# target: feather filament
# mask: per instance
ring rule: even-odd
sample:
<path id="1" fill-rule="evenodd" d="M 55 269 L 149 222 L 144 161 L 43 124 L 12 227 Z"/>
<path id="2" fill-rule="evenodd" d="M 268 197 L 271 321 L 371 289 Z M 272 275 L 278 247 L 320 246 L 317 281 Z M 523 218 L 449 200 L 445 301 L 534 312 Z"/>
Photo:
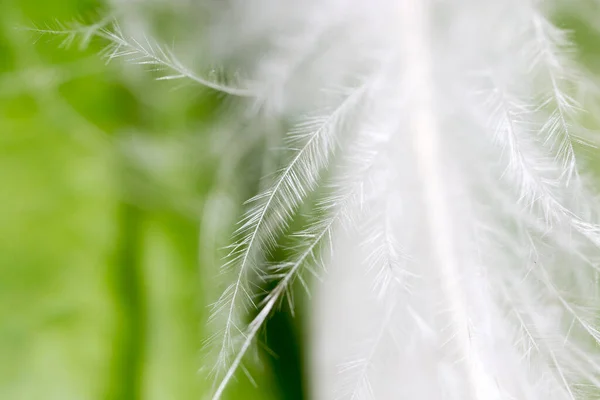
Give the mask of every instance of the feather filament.
<path id="1" fill-rule="evenodd" d="M 234 283 L 230 285 L 213 310 L 213 321 L 225 310 L 225 324 L 222 343 L 217 365 L 224 365 L 229 357 L 229 353 L 234 352 L 234 361 L 228 367 L 223 379 L 219 383 L 214 399 L 218 399 L 227 383 L 241 363 L 242 358 L 250 345 L 256 334 L 279 299 L 287 290 L 301 265 L 314 254 L 316 247 L 328 233 L 337 217 L 329 218 L 325 224 L 316 228 L 317 233 L 304 232 L 303 236 L 314 235 L 311 243 L 295 263 L 288 267 L 289 270 L 263 302 L 262 308 L 257 316 L 250 324 L 239 351 L 235 351 L 231 341 L 233 327 L 241 333 L 244 331 L 237 326 L 235 312 L 240 303 L 245 304 L 244 309 L 258 307 L 252 301 L 249 275 L 253 267 L 253 255 L 258 249 L 273 247 L 276 242 L 275 233 L 283 229 L 300 203 L 314 188 L 320 173 L 325 168 L 336 144 L 335 140 L 336 126 L 343 123 L 347 112 L 352 109 L 361 98 L 366 87 L 363 85 L 350 93 L 331 113 L 308 118 L 294 127 L 288 134 L 288 144 L 293 151 L 291 161 L 280 172 L 269 189 L 248 202 L 257 204 L 248 211 L 236 233 L 243 238 L 234 245 L 225 268 L 238 268 L 237 277 Z M 258 269 L 254 275 L 265 280 Z"/>
<path id="2" fill-rule="evenodd" d="M 533 29 L 534 43 L 532 53 L 534 57 L 531 68 L 541 70 L 546 74 L 550 83 L 550 89 L 540 107 L 550 106 L 552 112 L 540 130 L 546 136 L 545 140 L 556 153 L 557 160 L 561 160 L 563 174 L 567 184 L 577 175 L 576 158 L 572 143 L 581 142 L 574 133 L 576 126 L 572 122 L 579 107 L 578 103 L 565 92 L 561 86 L 562 83 L 577 80 L 576 67 L 565 57 L 570 51 L 571 45 L 565 32 L 550 23 L 532 4 L 531 9 L 531 21 Z"/>
<path id="3" fill-rule="evenodd" d="M 257 307 L 261 310 L 248 326 L 243 342 L 225 375 L 220 381 L 213 399 L 218 400 L 235 371 L 241 366 L 242 359 L 262 326 L 275 307 L 286 295 L 291 299 L 291 286 L 297 279 L 308 291 L 308 285 L 302 275 L 302 270 L 306 270 L 314 276 L 318 276 L 316 271 L 310 265 L 318 266 L 323 264 L 317 253 L 326 245 L 338 223 L 348 225 L 349 211 L 354 204 L 360 204 L 362 200 L 361 193 L 364 181 L 371 172 L 382 149 L 390 139 L 391 133 L 381 121 L 377 121 L 376 126 L 364 125 L 359 130 L 359 138 L 353 145 L 352 157 L 346 160 L 335 181 L 332 195 L 328 194 L 318 205 L 317 214 L 324 216 L 306 229 L 293 235 L 305 243 L 296 253 L 295 260 L 272 266 L 259 277 L 264 281 L 274 280 L 278 282 Z M 365 83 L 353 91 L 330 116 L 323 121 L 308 139 L 276 181 L 269 198 L 259 209 L 262 216 L 269 211 L 270 202 L 279 186 L 284 184 L 286 176 L 302 154 L 303 150 L 310 146 L 327 127 L 328 123 L 346 111 L 345 107 L 352 106 L 364 97 L 369 97 L 369 92 L 375 90 L 372 84 Z M 294 192 L 298 197 L 298 203 L 308 192 L 303 190 Z M 256 235 L 261 228 L 260 221 L 253 228 L 252 235 Z M 248 241 L 243 254 L 248 255 L 253 242 Z M 292 204 L 288 206 L 289 213 L 296 205 Z M 290 134 L 295 135 L 296 129 Z M 293 310 L 293 303 L 289 306 Z M 283 215 L 280 211 L 277 216 Z"/>
<path id="4" fill-rule="evenodd" d="M 103 29 L 100 33 L 102 37 L 110 41 L 111 45 L 105 50 L 105 55 L 109 61 L 117 58 L 125 58 L 132 63 L 149 66 L 160 72 L 165 71 L 172 71 L 169 73 L 165 73 L 157 80 L 171 80 L 188 79 L 199 84 L 204 87 L 233 96 L 248 97 L 253 96 L 252 90 L 245 88 L 241 88 L 229 85 L 216 79 L 205 78 L 196 74 L 189 69 L 177 58 L 173 52 L 153 42 L 145 33 L 140 41 L 133 37 L 127 37 L 122 30 L 118 23 L 114 23 L 112 29 Z"/>
<path id="5" fill-rule="evenodd" d="M 109 15 L 92 24 L 85 24 L 79 21 L 73 22 L 68 25 L 60 22 L 56 22 L 56 27 L 47 26 L 44 28 L 31 28 L 32 31 L 41 35 L 46 35 L 61 36 L 64 38 L 60 46 L 67 48 L 72 46 L 80 36 L 80 39 L 79 49 L 86 49 L 93 37 L 99 35 L 102 30 L 114 20 L 113 16 Z"/>
<path id="6" fill-rule="evenodd" d="M 70 47 L 81 36 L 80 48 L 86 48 L 94 36 L 107 40 L 110 44 L 104 49 L 103 55 L 110 61 L 119 58 L 124 58 L 130 63 L 149 66 L 163 74 L 156 80 L 174 80 L 187 79 L 207 88 L 233 96 L 242 97 L 254 97 L 253 92 L 248 88 L 231 85 L 220 77 L 204 77 L 195 73 L 182 63 L 172 51 L 160 45 L 154 41 L 144 32 L 140 35 L 143 39 L 138 39 L 132 36 L 127 36 L 113 15 L 108 15 L 96 23 L 88 25 L 78 22 L 70 25 L 58 24 L 58 28 L 52 29 L 31 29 L 36 33 L 47 35 L 64 36 L 62 47 Z M 214 68 L 211 75 L 215 75 L 216 70 Z"/>

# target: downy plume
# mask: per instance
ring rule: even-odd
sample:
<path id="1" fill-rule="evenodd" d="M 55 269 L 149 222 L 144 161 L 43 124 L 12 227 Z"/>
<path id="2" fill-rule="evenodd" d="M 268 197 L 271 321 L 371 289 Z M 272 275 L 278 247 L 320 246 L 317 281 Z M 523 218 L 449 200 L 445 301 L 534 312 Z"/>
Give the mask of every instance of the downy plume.
<path id="1" fill-rule="evenodd" d="M 553 23 L 553 11 L 564 5 L 555 0 L 304 0 L 228 0 L 225 5 L 207 4 L 210 64 L 220 64 L 244 71 L 245 80 L 212 80 L 196 74 L 169 51 L 145 35 L 129 36 L 118 26 L 97 28 L 94 32 L 111 42 L 108 58 L 123 57 L 166 71 L 162 79 L 186 79 L 226 94 L 245 98 L 245 111 L 226 116 L 241 121 L 279 121 L 290 128 L 281 131 L 280 165 L 267 173 L 260 192 L 246 203 L 246 211 L 234 234 L 222 271 L 228 284 L 212 308 L 210 346 L 216 356 L 205 358 L 214 379 L 213 400 L 224 398 L 236 375 L 247 371 L 263 327 L 276 308 L 286 301 L 293 311 L 294 286 L 314 293 L 307 313 L 310 327 L 309 372 L 312 399 L 454 399 L 458 400 L 543 399 L 569 400 L 597 398 L 600 393 L 599 265 L 600 233 L 598 207 L 586 158 L 595 151 L 586 144 L 595 140 L 582 123 L 592 86 L 581 90 L 581 81 L 593 85 L 596 77 L 579 65 L 569 33 Z M 291 241 L 287 259 L 273 263 L 268 255 Z M 292 222 L 308 210 L 309 222 L 299 229 Z"/>

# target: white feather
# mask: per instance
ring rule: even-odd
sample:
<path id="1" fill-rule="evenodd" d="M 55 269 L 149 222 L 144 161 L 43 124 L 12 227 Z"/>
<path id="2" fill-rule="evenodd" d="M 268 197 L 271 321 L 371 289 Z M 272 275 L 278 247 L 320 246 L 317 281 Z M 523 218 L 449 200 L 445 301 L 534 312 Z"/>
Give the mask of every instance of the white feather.
<path id="1" fill-rule="evenodd" d="M 213 309 L 212 323 L 217 325 L 215 337 L 217 382 L 213 399 L 222 397 L 271 313 L 286 296 L 291 306 L 293 282 L 310 289 L 322 266 L 331 271 L 312 300 L 311 382 L 314 399 L 551 399 L 595 399 L 600 392 L 600 328 L 597 319 L 600 232 L 598 206 L 578 150 L 586 133 L 581 121 L 580 76 L 593 80 L 578 64 L 567 33 L 553 25 L 549 11 L 559 1 L 509 0 L 306 0 L 233 0 L 216 7 L 210 29 L 215 58 L 245 69 L 252 84 L 239 88 L 195 75 L 174 56 L 149 40 L 128 39 L 119 29 L 102 33 L 114 43 L 112 54 L 173 71 L 162 79 L 187 78 L 222 92 L 252 97 L 251 112 L 235 117 L 295 121 L 284 136 L 287 151 L 284 164 L 272 173 L 265 190 L 249 200 L 224 269 L 231 282 Z M 311 223 L 293 235 L 298 243 L 289 259 L 270 267 L 265 261 L 300 209 L 314 194 L 323 196 Z M 271 292 L 261 295 L 262 283 L 274 280 Z"/>

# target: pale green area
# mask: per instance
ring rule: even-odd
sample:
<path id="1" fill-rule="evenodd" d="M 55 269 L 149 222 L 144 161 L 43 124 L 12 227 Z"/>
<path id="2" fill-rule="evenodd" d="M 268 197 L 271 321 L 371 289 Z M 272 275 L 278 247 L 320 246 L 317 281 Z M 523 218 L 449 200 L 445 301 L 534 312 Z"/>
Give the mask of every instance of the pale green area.
<path id="1" fill-rule="evenodd" d="M 220 156 L 206 132 L 218 101 L 195 86 L 175 90 L 171 83 L 153 81 L 151 74 L 116 63 L 107 66 L 98 55 L 102 43 L 93 43 L 90 49 L 60 49 L 60 41 L 30 33 L 22 27 L 72 20 L 79 16 L 97 15 L 100 4 L 88 0 L 3 0 L 0 7 L 0 400 L 204 399 L 210 388 L 201 378 L 206 361 L 200 356 L 209 302 L 220 289 L 213 277 L 218 262 L 216 248 L 225 244 L 243 199 L 229 196 L 221 206 L 207 246 L 200 234 L 206 199 L 214 184 L 214 173 Z M 268 392 L 282 392 L 269 379 L 269 367 L 253 372 L 260 388 L 254 389 L 243 376 L 230 392 L 229 399 L 300 398 L 298 393 L 284 396 L 268 396 Z"/>

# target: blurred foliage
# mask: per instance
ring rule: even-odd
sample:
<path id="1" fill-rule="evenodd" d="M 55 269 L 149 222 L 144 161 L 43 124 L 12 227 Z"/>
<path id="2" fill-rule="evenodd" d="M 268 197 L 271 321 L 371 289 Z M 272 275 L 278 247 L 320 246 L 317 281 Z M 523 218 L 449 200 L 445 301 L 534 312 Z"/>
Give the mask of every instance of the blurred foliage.
<path id="1" fill-rule="evenodd" d="M 219 262 L 218 248 L 225 245 L 240 211 L 238 206 L 253 189 L 238 182 L 252 182 L 258 170 L 229 171 L 229 179 L 217 181 L 220 153 L 231 137 L 207 134 L 222 99 L 195 86 L 179 88 L 165 82 L 153 82 L 151 74 L 116 63 L 107 66 L 98 55 L 103 43 L 92 42 L 89 48 L 60 48 L 60 40 L 36 34 L 23 28 L 101 15 L 104 5 L 88 0 L 7 0 L 0 4 L 0 228 L 0 399 L 127 399 L 201 399 L 211 390 L 202 377 L 205 367 L 201 353 L 208 302 L 214 300 L 220 287 L 214 280 Z M 280 348 L 294 356 L 291 369 L 282 367 L 281 357 L 273 370 L 252 371 L 260 389 L 253 388 L 249 379 L 240 379 L 228 394 L 231 399 L 301 398 L 301 386 L 285 391 L 285 384 L 297 385 L 298 377 L 278 374 L 278 370 L 297 375 L 297 348 L 285 349 L 292 341 Z M 292 338 L 291 326 L 285 315 L 275 320 L 275 330 Z"/>

